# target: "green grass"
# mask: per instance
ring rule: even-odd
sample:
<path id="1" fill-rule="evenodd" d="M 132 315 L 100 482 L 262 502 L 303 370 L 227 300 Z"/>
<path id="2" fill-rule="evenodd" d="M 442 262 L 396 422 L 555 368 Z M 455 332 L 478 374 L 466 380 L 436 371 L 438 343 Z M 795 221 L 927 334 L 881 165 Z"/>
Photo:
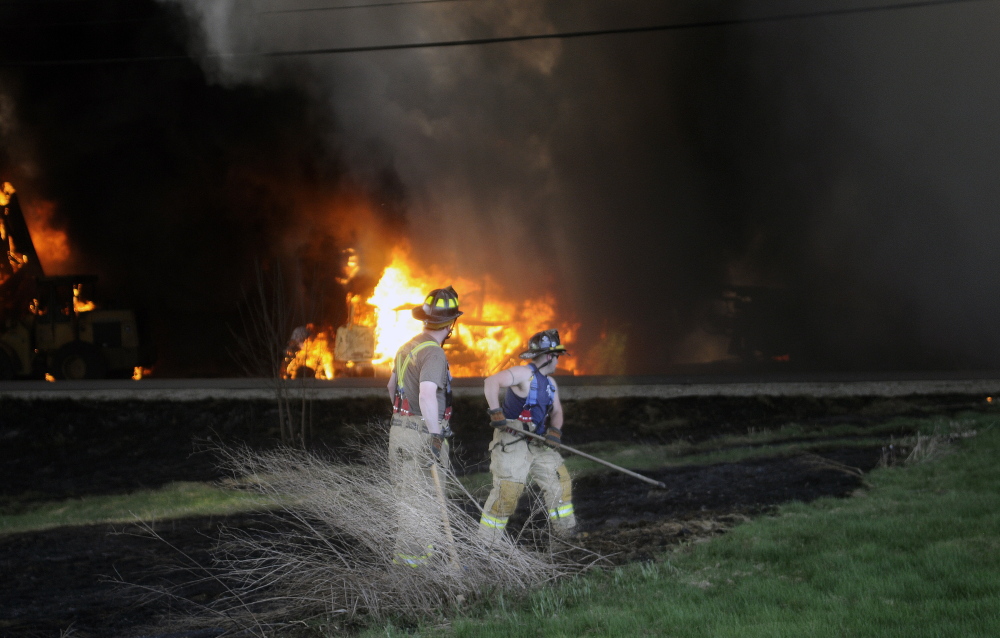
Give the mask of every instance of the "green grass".
<path id="1" fill-rule="evenodd" d="M 661 561 L 590 573 L 518 598 L 491 597 L 471 606 L 448 624 L 419 628 L 416 633 L 474 638 L 500 636 L 669 636 L 686 637 L 859 636 L 1000 636 L 1000 454 L 1000 418 L 970 415 L 961 418 L 962 425 L 978 429 L 978 436 L 953 443 L 950 455 L 911 465 L 878 470 L 868 476 L 871 488 L 861 496 L 787 505 L 775 516 L 757 519 L 709 542 L 683 547 L 664 556 Z M 948 426 L 947 420 L 913 421 L 913 426 L 926 432 Z M 403 632 L 390 626 L 368 631 L 365 636 L 402 636 Z"/>
<path id="2" fill-rule="evenodd" d="M 0 534 L 33 531 L 57 527 L 89 524 L 134 522 L 139 520 L 148 522 L 188 516 L 231 513 L 260 507 L 263 502 L 261 498 L 245 491 L 229 490 L 203 483 L 187 482 L 175 482 L 156 490 L 141 490 L 123 495 L 102 495 L 40 504 L 23 508 L 19 513 L 0 516 Z"/>

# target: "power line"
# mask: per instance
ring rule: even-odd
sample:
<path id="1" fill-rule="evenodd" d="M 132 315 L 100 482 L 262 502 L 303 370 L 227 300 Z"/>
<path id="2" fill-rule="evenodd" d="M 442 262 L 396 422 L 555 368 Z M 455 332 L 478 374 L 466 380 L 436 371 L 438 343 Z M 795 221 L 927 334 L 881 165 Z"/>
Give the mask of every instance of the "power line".
<path id="1" fill-rule="evenodd" d="M 387 7 L 463 2 L 485 2 L 489 0 L 403 0 L 396 1 L 326 7 L 303 8 L 260 11 L 252 14 L 258 16 L 299 13 L 308 12 L 320 12 Z M 116 18 L 89 20 L 50 22 L 8 22 L 0 24 L 0 30 L 17 30 L 25 28 L 102 25 L 109 24 L 152 22 L 161 22 L 173 19 L 168 17 L 159 16 L 142 18 Z M 50 4 L 85 4 L 91 0 L 33 0 L 37 2 L 46 2 Z M 11 0 L 7 2 L 0 0 L 0 6 L 7 4 L 14 4 L 24 0 Z"/>
<path id="2" fill-rule="evenodd" d="M 771 23 L 808 19 L 895 11 L 992 1 L 988 0 L 916 0 L 909 2 L 879 6 L 828 10 L 754 18 L 724 19 L 632 27 L 485 38 L 377 45 L 279 51 L 259 53 L 223 53 L 198 56 L 178 55 L 135 57 L 47 60 L 9 61 L 0 62 L 0 67 L 32 66 L 37 67 L 49 66 L 102 65 L 135 62 L 162 62 L 207 59 L 274 58 L 338 54 L 486 45 L 540 40 L 584 38 L 611 35 L 621 35 Z"/>
<path id="3" fill-rule="evenodd" d="M 162 22 L 171 19 L 164 17 L 148 17 L 144 18 L 121 18 L 77 21 L 59 22 L 8 22 L 0 23 L 0 29 L 7 31 L 18 30 L 28 28 L 51 27 L 88 26 L 94 25 L 132 23 L 155 22 Z"/>
<path id="4" fill-rule="evenodd" d="M 261 15 L 288 14 L 292 13 L 337 11 L 341 10 L 358 9 L 411 5 L 417 5 L 447 3 L 476 1 L 483 2 L 484 0 L 403 0 L 399 1 L 395 1 L 366 4 L 347 5 L 328 7 L 320 7 L 261 11 L 256 14 Z"/>
<path id="5" fill-rule="evenodd" d="M 391 45 L 378 45 L 355 47 L 328 48 L 273 52 L 258 54 L 264 57 L 283 57 L 397 50 L 482 45 L 552 39 L 567 39 L 608 35 L 633 34 L 663 31 L 695 29 L 755 24 L 868 13 L 883 12 L 947 5 L 989 1 L 985 0 L 918 0 L 910 2 L 874 7 L 840 9 L 754 18 L 724 19 L 670 24 L 543 34 L 536 34 L 418 43 L 407 43 Z"/>

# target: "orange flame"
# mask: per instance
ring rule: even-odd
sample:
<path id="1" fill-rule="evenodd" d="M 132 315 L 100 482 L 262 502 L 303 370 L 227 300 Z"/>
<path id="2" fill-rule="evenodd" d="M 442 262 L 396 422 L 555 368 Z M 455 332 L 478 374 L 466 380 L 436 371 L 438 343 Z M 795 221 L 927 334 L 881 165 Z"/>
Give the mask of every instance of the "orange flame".
<path id="1" fill-rule="evenodd" d="M 96 306 L 94 302 L 86 300 L 80 299 L 80 289 L 78 285 L 73 288 L 73 293 L 74 311 L 78 314 L 94 310 Z"/>
<path id="2" fill-rule="evenodd" d="M 298 378 L 307 368 L 313 372 L 309 376 L 322 379 L 330 379 L 335 378 L 333 348 L 326 331 L 321 331 L 315 335 L 307 337 L 286 366 L 286 378 Z"/>
<path id="3" fill-rule="evenodd" d="M 303 368 L 311 369 L 316 378 L 331 379 L 341 374 L 373 373 L 388 378 L 397 349 L 424 329 L 422 323 L 412 317 L 411 309 L 421 304 L 429 290 L 451 285 L 457 289 L 464 314 L 458 321 L 451 337 L 445 344 L 452 374 L 456 376 L 486 376 L 506 367 L 523 363 L 517 355 L 525 349 L 529 336 L 546 329 L 557 328 L 564 343 L 571 343 L 579 324 L 557 319 L 557 304 L 551 295 L 514 301 L 489 276 L 478 282 L 463 278 L 454 278 L 420 271 L 408 261 L 405 251 L 397 250 L 368 299 L 364 300 L 358 295 L 348 296 L 348 325 L 337 330 L 335 340 L 331 340 L 332 330 L 324 330 L 314 334 L 311 325 L 308 337 L 293 337 L 289 344 L 283 376 L 290 379 L 300 376 Z M 579 363 L 573 358 L 561 359 L 560 368 L 564 373 L 579 374 Z M 358 355 L 369 347 L 373 336 L 374 352 L 369 349 L 366 355 Z M 348 269 L 357 268 L 357 261 L 348 262 Z"/>
<path id="4" fill-rule="evenodd" d="M 486 376 L 508 366 L 522 363 L 517 355 L 526 348 L 528 337 L 542 330 L 557 327 L 564 343 L 570 343 L 579 324 L 557 320 L 556 303 L 551 295 L 517 301 L 504 300 L 503 289 L 489 278 L 479 282 L 463 278 L 446 278 L 419 272 L 408 263 L 404 253 L 397 251 L 367 303 L 375 307 L 376 371 L 388 376 L 397 349 L 422 330 L 422 324 L 411 316 L 410 309 L 422 303 L 424 297 L 430 290 L 451 284 L 457 289 L 464 314 L 457 322 L 451 339 L 446 342 L 451 370 L 455 376 Z M 561 359 L 560 366 L 565 373 L 577 374 L 577 362 L 571 358 Z"/>

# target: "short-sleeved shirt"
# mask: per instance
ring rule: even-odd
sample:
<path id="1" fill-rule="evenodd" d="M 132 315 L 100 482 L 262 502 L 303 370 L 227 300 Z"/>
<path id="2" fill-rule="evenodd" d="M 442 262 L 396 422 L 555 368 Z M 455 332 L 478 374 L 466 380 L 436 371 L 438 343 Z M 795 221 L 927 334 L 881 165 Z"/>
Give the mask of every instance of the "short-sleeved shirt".
<path id="1" fill-rule="evenodd" d="M 419 404 L 419 386 L 421 382 L 430 381 L 437 385 L 438 417 L 439 422 L 443 419 L 445 408 L 445 394 L 448 383 L 448 364 L 444 351 L 431 336 L 421 333 L 409 341 L 400 348 L 395 359 L 394 366 L 402 362 L 417 345 L 431 340 L 434 345 L 424 347 L 417 351 L 407 366 L 402 380 L 405 397 L 408 401 L 410 411 L 413 415 L 422 416 Z M 398 384 L 399 370 L 394 369 L 397 375 Z"/>

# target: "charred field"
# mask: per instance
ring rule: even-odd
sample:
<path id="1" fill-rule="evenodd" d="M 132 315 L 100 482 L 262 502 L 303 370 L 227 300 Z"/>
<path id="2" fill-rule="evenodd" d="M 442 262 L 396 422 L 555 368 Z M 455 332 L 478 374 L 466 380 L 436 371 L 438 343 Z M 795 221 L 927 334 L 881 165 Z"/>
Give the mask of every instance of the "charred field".
<path id="1" fill-rule="evenodd" d="M 594 471 L 574 477 L 574 501 L 582 532 L 575 541 L 581 548 L 606 556 L 609 564 L 648 560 L 673 545 L 709 538 L 789 501 L 810 501 L 823 496 L 845 497 L 864 487 L 864 474 L 878 465 L 889 438 L 910 435 L 907 419 L 952 416 L 962 412 L 996 410 L 979 395 L 954 395 L 897 397 L 713 397 L 593 399 L 566 401 L 566 443 L 600 456 L 604 446 L 675 446 L 677 454 L 670 464 L 638 470 L 668 486 L 662 490 L 610 471 Z M 5 449 L 0 466 L 0 516 L 16 515 L 44 503 L 155 488 L 179 481 L 210 482 L 226 478 L 211 448 L 217 443 L 264 448 L 277 444 L 277 408 L 267 401 L 113 401 L 1 399 L 0 436 Z M 206 564 L 221 527 L 253 528 L 261 515 L 249 513 L 157 521 L 154 526 L 162 541 L 133 533 L 128 524 L 65 527 L 0 536 L 0 566 L 8 578 L 0 596 L 0 637 L 170 635 L 163 622 L 181 611 L 169 600 L 121 582 L 153 588 L 169 586 L 196 603 L 221 594 L 218 584 L 194 581 L 193 573 L 175 567 L 184 562 Z M 386 415 L 384 400 L 373 399 L 313 401 L 313 449 L 337 451 Z M 478 400 L 458 399 L 454 418 L 456 467 L 460 474 L 487 471 L 490 429 L 483 421 Z M 511 529 L 537 524 L 525 504 L 511 523 Z"/>

